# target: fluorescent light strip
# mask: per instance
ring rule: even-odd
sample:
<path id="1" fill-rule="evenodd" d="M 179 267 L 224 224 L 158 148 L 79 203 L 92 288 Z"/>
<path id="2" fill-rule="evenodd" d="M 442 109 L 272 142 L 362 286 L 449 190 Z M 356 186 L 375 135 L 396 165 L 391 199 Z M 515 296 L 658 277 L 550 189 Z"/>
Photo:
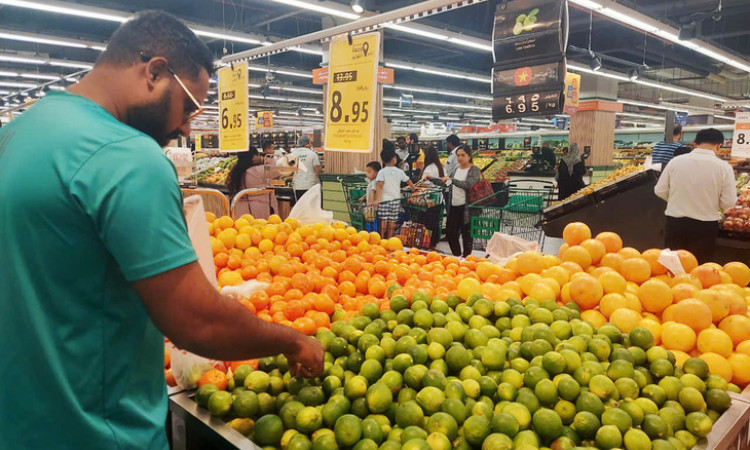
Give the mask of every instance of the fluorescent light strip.
<path id="1" fill-rule="evenodd" d="M 98 19 L 122 23 L 128 20 L 130 16 L 124 15 L 116 15 L 109 13 L 98 12 L 95 8 L 87 7 L 83 5 L 79 5 L 75 8 L 64 6 L 55 5 L 56 2 L 49 2 L 43 3 L 31 1 L 19 0 L 0 0 L 0 5 L 4 5 L 20 7 L 61 14 L 71 15 L 88 18 Z"/>
<path id="2" fill-rule="evenodd" d="M 361 16 L 357 14 L 341 11 L 312 3 L 296 0 L 271 0 L 271 1 L 299 8 L 321 13 L 352 20 L 359 19 Z"/>
<path id="3" fill-rule="evenodd" d="M 0 54 L 0 61 L 5 61 L 10 62 L 30 64 L 45 64 L 45 61 L 40 59 L 35 58 L 19 57 L 11 55 L 6 55 Z"/>
<path id="4" fill-rule="evenodd" d="M 4 32 L 0 32 L 0 39 L 4 39 L 45 44 L 63 46 L 77 48 L 88 48 L 88 45 L 82 44 L 76 42 L 61 40 L 21 35 Z"/>
<path id="5" fill-rule="evenodd" d="M 688 109 L 679 109 L 672 107 L 667 107 L 662 105 L 631 100 L 618 98 L 617 101 L 621 103 L 636 106 L 645 107 L 663 110 L 671 110 L 679 112 L 688 112 Z"/>
<path id="6" fill-rule="evenodd" d="M 728 120 L 734 122 L 736 121 L 736 119 L 732 117 L 726 116 L 717 115 L 713 115 L 714 118 Z"/>
<path id="7" fill-rule="evenodd" d="M 270 42 L 265 42 L 255 39 L 246 38 L 212 31 L 199 28 L 198 29 L 194 28 L 193 31 L 196 35 L 206 37 L 243 43 L 254 45 L 270 45 Z"/>
<path id="8" fill-rule="evenodd" d="M 619 112 L 621 113 L 615 113 L 616 116 L 634 117 L 638 118 L 642 118 L 656 120 L 664 121 L 667 119 L 657 116 L 642 114 L 623 112 Z"/>
<path id="9" fill-rule="evenodd" d="M 423 30 L 419 28 L 414 27 L 395 24 L 388 24 L 384 26 L 389 29 L 423 37 L 438 40 L 447 40 L 450 38 L 446 35 L 437 33 Z"/>
<path id="10" fill-rule="evenodd" d="M 0 86 L 14 87 L 19 88 L 34 88 L 38 86 L 36 84 L 19 82 L 5 81 L 0 80 Z"/>
<path id="11" fill-rule="evenodd" d="M 421 88 L 408 86 L 388 85 L 384 85 L 385 88 L 406 91 L 417 92 L 441 95 L 465 98 L 471 98 L 488 101 L 492 101 L 493 97 L 491 96 L 483 96 L 477 94 L 453 91 L 449 91 L 438 89 Z"/>
<path id="12" fill-rule="evenodd" d="M 468 40 L 454 37 L 450 37 L 447 42 L 449 42 L 463 46 L 487 51 L 493 51 L 493 46 L 491 45 L 485 44 L 478 42 Z"/>
<path id="13" fill-rule="evenodd" d="M 0 71 L 0 76 L 9 77 L 18 77 L 19 75 L 19 73 L 15 72 L 4 71 Z"/>

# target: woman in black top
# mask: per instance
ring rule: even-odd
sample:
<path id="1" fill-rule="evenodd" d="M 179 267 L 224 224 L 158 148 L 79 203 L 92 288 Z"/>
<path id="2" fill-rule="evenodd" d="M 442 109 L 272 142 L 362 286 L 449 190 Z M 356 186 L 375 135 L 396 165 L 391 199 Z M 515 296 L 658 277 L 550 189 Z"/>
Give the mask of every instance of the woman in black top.
<path id="1" fill-rule="evenodd" d="M 585 187 L 583 176 L 586 172 L 584 164 L 580 156 L 579 151 L 578 144 L 574 143 L 570 145 L 570 148 L 563 148 L 563 156 L 560 161 L 558 166 L 556 178 L 558 185 L 559 195 L 558 199 L 562 201 L 577 191 Z"/>

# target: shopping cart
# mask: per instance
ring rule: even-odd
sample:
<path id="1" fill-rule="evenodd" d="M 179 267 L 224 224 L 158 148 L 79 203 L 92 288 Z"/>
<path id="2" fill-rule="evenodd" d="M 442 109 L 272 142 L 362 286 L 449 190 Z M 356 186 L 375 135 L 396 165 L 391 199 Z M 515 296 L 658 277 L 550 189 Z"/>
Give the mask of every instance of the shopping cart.
<path id="1" fill-rule="evenodd" d="M 473 239 L 473 246 L 475 250 L 485 250 L 487 243 L 495 232 L 499 232 L 519 237 L 528 241 L 535 241 L 542 245 L 544 241 L 544 234 L 542 229 L 539 225 L 542 218 L 542 212 L 552 199 L 552 187 L 550 182 L 550 186 L 539 189 L 514 187 L 512 185 L 468 206 L 471 219 L 471 235 Z M 495 197 L 507 198 L 507 201 L 496 202 Z M 495 205 L 505 203 L 501 206 L 483 206 L 488 203 Z M 487 200 L 492 197 L 492 202 Z"/>
<path id="2" fill-rule="evenodd" d="M 377 223 L 376 221 L 375 208 L 366 206 L 366 201 L 361 201 L 367 192 L 367 180 L 361 176 L 339 177 L 343 189 L 350 218 L 350 224 L 359 231 L 376 231 Z"/>

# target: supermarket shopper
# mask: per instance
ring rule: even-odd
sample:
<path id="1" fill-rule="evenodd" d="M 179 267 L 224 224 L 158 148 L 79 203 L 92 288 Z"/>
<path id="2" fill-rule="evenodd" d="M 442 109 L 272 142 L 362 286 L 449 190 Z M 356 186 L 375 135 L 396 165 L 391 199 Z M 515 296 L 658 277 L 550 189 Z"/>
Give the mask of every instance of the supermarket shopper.
<path id="1" fill-rule="evenodd" d="M 542 159 L 550 169 L 554 169 L 557 163 L 557 159 L 553 149 L 550 146 L 550 142 L 544 142 L 541 148 L 541 155 Z"/>
<path id="2" fill-rule="evenodd" d="M 275 148 L 274 142 L 271 140 L 267 140 L 262 143 L 262 151 L 264 155 L 274 155 L 276 152 L 274 146 Z"/>
<path id="3" fill-rule="evenodd" d="M 368 204 L 374 202 L 376 190 L 377 190 L 377 183 L 376 179 L 378 174 L 382 168 L 380 163 L 377 161 L 372 161 L 367 164 L 365 171 L 365 174 L 367 182 L 365 193 L 360 199 L 359 201 Z"/>
<path id="4" fill-rule="evenodd" d="M 376 177 L 376 191 L 374 200 L 369 205 L 376 206 L 378 210 L 378 218 L 381 234 L 386 238 L 392 237 L 396 231 L 396 226 L 401 209 L 401 184 L 406 183 L 413 189 L 414 185 L 404 171 L 397 167 L 398 158 L 393 143 L 384 139 L 381 156 L 384 166 L 378 173 Z"/>
<path id="5" fill-rule="evenodd" d="M 667 201 L 666 216 L 665 247 L 672 249 L 683 249 L 692 252 L 700 262 L 710 262 L 717 235 L 719 221 L 722 217 L 720 210 L 732 207 L 737 201 L 736 185 L 732 166 L 717 157 L 718 152 L 724 141 L 724 137 L 720 130 L 710 128 L 699 131 L 695 139 L 695 147 L 692 152 L 673 158 L 665 168 L 655 188 L 656 195 Z"/>
<path id="6" fill-rule="evenodd" d="M 407 142 L 405 137 L 399 136 L 396 142 L 396 153 L 399 159 L 399 167 L 408 171 L 409 165 L 407 161 L 409 156 L 409 150 L 407 146 Z"/>
<path id="7" fill-rule="evenodd" d="M 555 178 L 558 186 L 558 200 L 562 201 L 586 186 L 583 177 L 586 172 L 585 166 L 580 156 L 579 147 L 577 143 L 573 143 L 568 147 L 563 148 L 563 155 L 558 166 Z"/>
<path id="8" fill-rule="evenodd" d="M 662 171 L 666 165 L 675 155 L 675 151 L 684 145 L 680 142 L 682 138 L 682 126 L 679 124 L 674 124 L 673 131 L 673 135 L 674 141 L 669 143 L 664 142 L 660 142 L 654 145 L 652 151 L 652 164 L 661 164 Z"/>
<path id="9" fill-rule="evenodd" d="M 311 188 L 320 183 L 319 174 L 322 168 L 319 156 L 313 149 L 310 137 L 304 135 L 299 138 L 297 143 L 298 147 L 291 150 L 291 153 L 298 158 L 298 167 L 293 179 L 293 187 L 297 201 Z"/>
<path id="10" fill-rule="evenodd" d="M 473 164 L 473 157 L 470 151 L 464 147 L 460 147 L 455 152 L 458 166 L 453 175 L 445 176 L 440 181 L 450 188 L 451 198 L 447 221 L 446 235 L 453 255 L 467 257 L 472 253 L 473 242 L 471 237 L 470 228 L 469 194 L 470 188 L 480 182 L 481 170 Z M 459 241 L 459 234 L 463 242 L 463 252 Z"/>
<path id="11" fill-rule="evenodd" d="M 263 156 L 259 155 L 256 147 L 250 147 L 249 152 L 241 152 L 237 154 L 238 161 L 228 175 L 227 187 L 231 196 L 235 196 L 244 189 L 263 189 L 267 187 L 266 170 L 263 160 Z M 279 209 L 274 193 L 268 193 L 243 196 L 236 204 L 233 216 L 238 217 L 245 214 L 250 214 L 257 218 L 267 219 Z"/>
<path id="12" fill-rule="evenodd" d="M 456 150 L 463 147 L 457 135 L 453 134 L 446 137 L 446 147 L 448 151 L 449 155 L 445 167 L 445 171 L 448 177 L 452 177 L 458 167 L 456 155 Z"/>
<path id="13" fill-rule="evenodd" d="M 430 146 L 424 152 L 424 163 L 425 165 L 422 180 L 427 183 L 432 184 L 431 179 L 440 180 L 445 176 L 443 167 L 439 159 L 438 151 L 434 146 Z M 427 209 L 424 213 L 423 222 L 432 232 L 430 246 L 430 250 L 435 250 L 441 238 L 440 233 L 441 227 L 439 210 L 442 206 L 442 199 L 440 200 L 441 205 Z"/>
<path id="14" fill-rule="evenodd" d="M 268 323 L 251 314 L 236 300 L 220 295 L 205 277 L 189 239 L 175 170 L 160 148 L 179 135 L 190 136 L 190 121 L 206 96 L 215 57 L 194 33 L 170 14 L 150 11 L 140 13 L 117 28 L 91 72 L 65 92 L 51 92 L 0 131 L 0 328 L 1 382 L 0 447 L 10 449 L 168 449 L 165 427 L 167 400 L 164 372 L 164 334 L 181 348 L 217 360 L 240 360 L 284 353 L 296 373 L 305 376 L 322 374 L 324 350 L 318 342 L 284 326 Z"/>

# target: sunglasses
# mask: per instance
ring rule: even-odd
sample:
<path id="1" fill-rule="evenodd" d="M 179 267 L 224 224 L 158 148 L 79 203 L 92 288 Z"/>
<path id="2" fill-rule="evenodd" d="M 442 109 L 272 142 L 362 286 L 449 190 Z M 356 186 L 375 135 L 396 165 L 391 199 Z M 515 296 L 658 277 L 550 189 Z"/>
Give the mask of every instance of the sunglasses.
<path id="1" fill-rule="evenodd" d="M 196 117 L 204 112 L 204 109 L 191 92 L 187 88 L 181 79 L 167 63 L 167 70 L 174 78 L 190 100 L 192 104 L 185 103 L 184 111 L 184 122 L 190 122 Z M 141 61 L 145 63 L 149 61 L 152 57 L 140 52 Z"/>

